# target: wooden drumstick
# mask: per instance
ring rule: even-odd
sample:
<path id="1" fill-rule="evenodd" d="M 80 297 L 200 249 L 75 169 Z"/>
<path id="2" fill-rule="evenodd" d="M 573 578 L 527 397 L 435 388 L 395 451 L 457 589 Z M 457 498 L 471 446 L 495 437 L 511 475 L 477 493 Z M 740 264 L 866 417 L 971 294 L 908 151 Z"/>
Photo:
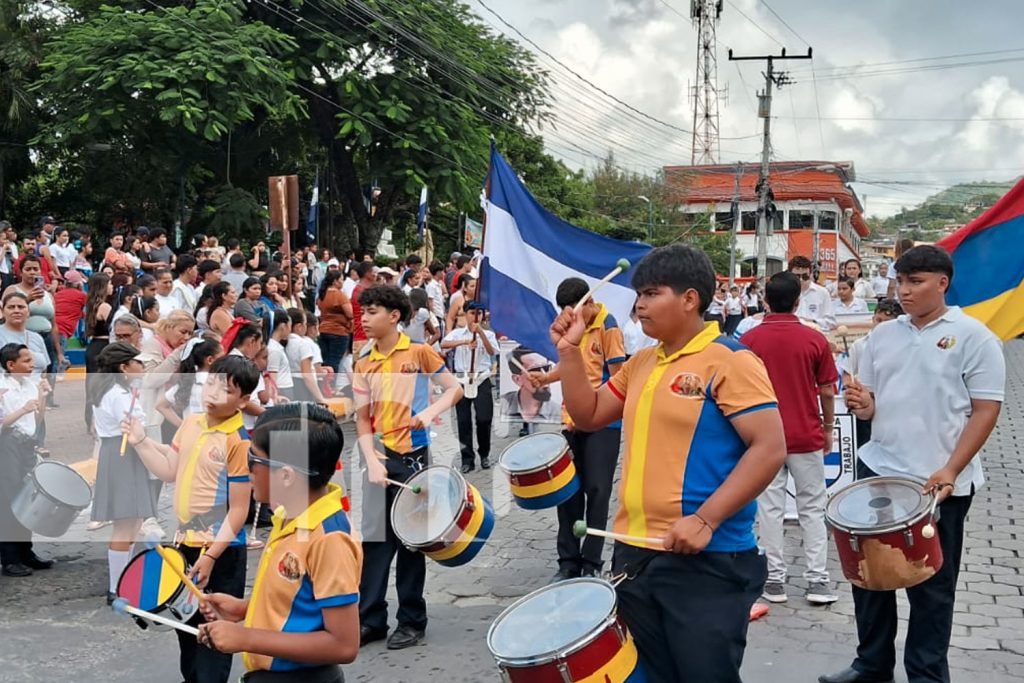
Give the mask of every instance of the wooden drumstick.
<path id="1" fill-rule="evenodd" d="M 126 420 L 131 420 L 139 393 L 138 390 L 133 388 L 131 391 L 132 396 L 129 408 L 126 416 Z M 128 432 L 125 432 L 122 437 L 122 441 L 120 447 L 120 456 L 125 457 L 128 443 Z"/>
<path id="2" fill-rule="evenodd" d="M 160 544 L 147 541 L 147 545 L 150 545 L 160 556 L 164 562 L 198 600 L 204 601 L 206 596 L 184 572 L 183 570 L 173 563 L 172 558 L 167 549 Z"/>
<path id="3" fill-rule="evenodd" d="M 405 483 L 396 481 L 391 479 L 384 479 L 388 484 L 409 490 L 413 493 L 419 495 L 422 491 L 422 487 L 418 485 L 413 485 L 411 486 Z"/>
<path id="4" fill-rule="evenodd" d="M 574 307 L 574 312 L 578 313 L 582 306 L 599 290 L 619 274 L 628 271 L 631 265 L 627 259 L 622 258 L 617 261 L 616 267 L 611 271 L 600 281 L 590 288 L 584 296 Z"/>
<path id="5" fill-rule="evenodd" d="M 112 602 L 111 607 L 115 613 L 136 616 L 157 623 L 161 624 L 194 636 L 198 637 L 198 629 L 171 619 L 143 610 L 131 606 L 125 598 L 117 598 Z"/>
<path id="6" fill-rule="evenodd" d="M 631 543 L 640 543 L 661 546 L 663 545 L 663 539 L 658 538 L 634 536 L 587 527 L 586 522 L 581 519 L 573 524 L 573 532 L 576 537 L 581 538 L 587 535 L 596 536 Z"/>

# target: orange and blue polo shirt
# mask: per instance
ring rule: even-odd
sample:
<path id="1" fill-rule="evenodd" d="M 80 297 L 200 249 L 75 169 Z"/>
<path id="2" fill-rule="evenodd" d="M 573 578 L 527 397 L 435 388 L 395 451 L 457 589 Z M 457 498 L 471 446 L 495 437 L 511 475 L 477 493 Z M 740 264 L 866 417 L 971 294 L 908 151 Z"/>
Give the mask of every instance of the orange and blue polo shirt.
<path id="1" fill-rule="evenodd" d="M 443 359 L 432 347 L 411 341 L 405 334 L 401 334 L 397 343 L 389 354 L 378 352 L 375 342 L 365 347 L 355 365 L 353 387 L 358 402 L 368 400 L 374 431 L 382 434 L 382 441 L 385 447 L 398 453 L 408 453 L 430 445 L 428 429 L 418 430 L 401 429 L 408 425 L 412 416 L 426 410 L 430 403 L 431 379 L 447 371 Z"/>
<path id="2" fill-rule="evenodd" d="M 180 524 L 187 528 L 199 522 L 200 528 L 191 528 L 185 533 L 184 545 L 198 547 L 212 543 L 227 513 L 229 485 L 233 483 L 250 483 L 247 457 L 249 446 L 249 436 L 244 426 L 242 412 L 238 413 L 216 425 L 210 426 L 204 413 L 187 416 L 172 440 L 172 448 L 179 454 L 174 497 L 174 509 Z M 231 545 L 245 545 L 244 529 L 240 529 Z"/>
<path id="3" fill-rule="evenodd" d="M 354 537 L 349 519 L 342 507 L 343 490 L 337 484 L 328 484 L 329 492 L 310 505 L 303 513 L 286 523 L 283 508 L 275 514 L 269 539 L 260 561 L 244 623 L 246 627 L 290 633 L 310 633 L 325 630 L 322 610 L 358 603 L 362 560 L 362 549 L 359 540 Z M 257 654 L 243 653 L 243 661 L 248 670 L 290 671 L 306 668 L 313 665 Z"/>
<path id="4" fill-rule="evenodd" d="M 607 310 L 603 304 L 599 304 L 599 311 L 594 320 L 586 329 L 579 345 L 583 359 L 585 371 L 595 390 L 611 378 L 610 365 L 622 363 L 626 360 L 623 335 L 614 317 Z M 562 419 L 564 424 L 569 425 L 573 423 L 563 403 Z M 612 428 L 621 428 L 621 422 L 617 421 L 608 426 Z"/>
<path id="5" fill-rule="evenodd" d="M 753 411 L 777 408 L 776 398 L 763 363 L 750 349 L 719 333 L 717 323 L 711 322 L 681 350 L 667 356 L 662 345 L 642 350 L 628 360 L 606 385 L 624 403 L 623 414 L 625 450 L 620 487 L 620 504 L 614 522 L 615 532 L 642 537 L 664 538 L 672 524 L 681 517 L 692 514 L 724 483 L 748 448 L 729 421 Z M 705 550 L 715 552 L 741 552 L 757 547 L 753 529 L 757 503 L 751 502 L 719 526 Z M 662 551 L 661 544 L 634 544 Z"/>

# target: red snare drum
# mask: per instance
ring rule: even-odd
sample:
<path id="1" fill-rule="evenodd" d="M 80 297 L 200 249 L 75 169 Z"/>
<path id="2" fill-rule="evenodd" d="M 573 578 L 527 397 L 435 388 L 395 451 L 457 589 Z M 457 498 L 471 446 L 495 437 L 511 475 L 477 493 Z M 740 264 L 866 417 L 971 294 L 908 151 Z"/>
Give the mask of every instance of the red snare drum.
<path id="1" fill-rule="evenodd" d="M 904 477 L 873 477 L 858 481 L 836 492 L 826 505 L 826 520 L 832 528 L 844 575 L 853 584 L 863 589 L 883 591 L 909 587 L 922 583 L 936 574 L 943 564 L 943 555 L 935 523 L 938 515 L 933 512 L 934 495 L 921 494 L 922 482 Z M 927 526 L 932 526 L 933 536 L 927 539 L 921 531 Z"/>
<path id="2" fill-rule="evenodd" d="M 595 578 L 580 578 L 564 581 L 539 589 L 519 600 L 503 612 L 490 627 L 487 638 L 488 647 L 498 664 L 503 680 L 509 683 L 643 683 L 647 680 L 632 638 L 616 613 L 617 598 L 611 583 Z"/>

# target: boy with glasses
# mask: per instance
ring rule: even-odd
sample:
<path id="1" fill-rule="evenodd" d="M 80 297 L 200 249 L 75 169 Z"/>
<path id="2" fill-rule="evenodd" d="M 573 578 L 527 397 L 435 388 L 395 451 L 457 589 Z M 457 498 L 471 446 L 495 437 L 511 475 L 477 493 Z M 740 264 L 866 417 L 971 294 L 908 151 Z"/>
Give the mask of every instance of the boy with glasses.
<path id="1" fill-rule="evenodd" d="M 826 288 L 813 282 L 812 263 L 807 257 L 799 255 L 789 260 L 788 271 L 799 278 L 801 282 L 801 294 L 796 313 L 798 317 L 815 323 L 824 331 L 831 330 L 835 325 L 835 317 L 833 309 L 832 299 Z"/>

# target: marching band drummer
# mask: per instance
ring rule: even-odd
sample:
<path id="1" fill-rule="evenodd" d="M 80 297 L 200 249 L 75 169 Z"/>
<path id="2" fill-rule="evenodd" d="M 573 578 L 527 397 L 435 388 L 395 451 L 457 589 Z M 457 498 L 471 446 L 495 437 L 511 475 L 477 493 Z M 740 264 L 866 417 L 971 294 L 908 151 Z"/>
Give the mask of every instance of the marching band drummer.
<path id="1" fill-rule="evenodd" d="M 923 583 L 905 590 L 910 604 L 904 662 L 910 683 L 951 680 L 947 658 L 962 551 L 965 519 L 974 496 L 984 481 L 981 464 L 975 457 L 997 422 L 1005 390 L 1005 363 L 999 340 L 982 323 L 944 302 L 954 272 L 949 253 L 933 245 L 914 247 L 902 254 L 896 264 L 898 297 L 906 314 L 875 327 L 863 344 L 856 377 L 851 377 L 845 391 L 846 406 L 860 419 L 871 420 L 871 440 L 859 449 L 858 477 L 897 475 L 926 480 L 924 491 L 934 491 L 941 503 L 937 527 L 944 561 L 940 571 Z M 837 674 L 819 676 L 820 683 L 865 683 L 892 681 L 896 660 L 897 605 L 895 591 L 871 591 L 852 587 L 859 640 L 856 658 L 850 667 Z"/>
<path id="2" fill-rule="evenodd" d="M 750 608 L 761 592 L 766 578 L 766 561 L 758 552 L 753 530 L 757 496 L 767 487 L 785 460 L 785 441 L 775 396 L 763 364 L 751 351 L 719 333 L 717 322 L 704 323 L 703 316 L 715 292 L 715 275 L 707 255 L 691 246 L 673 245 L 652 250 L 638 265 L 631 281 L 638 294 L 637 311 L 645 333 L 661 341 L 657 347 L 641 349 L 600 389 L 592 386 L 579 345 L 586 331 L 585 318 L 567 306 L 551 326 L 551 338 L 559 352 L 564 402 L 577 427 L 592 432 L 622 418 L 626 445 L 614 531 L 635 538 L 615 545 L 612 571 L 632 577 L 618 586 L 620 612 L 634 638 L 651 683 L 739 682 Z"/>

